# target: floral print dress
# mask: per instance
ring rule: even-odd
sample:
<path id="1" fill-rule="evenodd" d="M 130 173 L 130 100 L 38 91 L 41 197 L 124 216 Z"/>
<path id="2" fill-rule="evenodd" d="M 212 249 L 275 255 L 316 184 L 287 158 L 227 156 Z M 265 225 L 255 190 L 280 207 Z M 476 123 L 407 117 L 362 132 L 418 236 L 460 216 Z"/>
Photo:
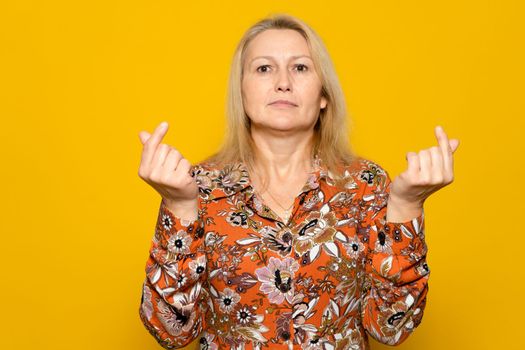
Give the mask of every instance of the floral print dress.
<path id="1" fill-rule="evenodd" d="M 302 190 L 295 199 L 291 218 L 286 224 L 259 198 L 251 185 L 248 170 L 241 162 L 220 168 L 211 163 L 196 164 L 192 168 L 199 187 L 199 211 L 197 220 L 188 221 L 177 218 L 161 203 L 147 263 L 139 315 L 146 328 L 165 349 L 184 347 L 197 338 L 202 349 L 369 349 L 368 335 L 385 344 L 395 345 L 401 343 L 422 320 L 428 286 L 429 269 L 426 263 L 427 250 L 424 238 L 424 213 L 410 221 L 395 223 L 386 221 L 386 207 L 391 179 L 385 170 L 370 160 L 359 158 L 345 168 L 343 183 L 338 187 L 319 158 L 315 157 L 314 168 Z"/>

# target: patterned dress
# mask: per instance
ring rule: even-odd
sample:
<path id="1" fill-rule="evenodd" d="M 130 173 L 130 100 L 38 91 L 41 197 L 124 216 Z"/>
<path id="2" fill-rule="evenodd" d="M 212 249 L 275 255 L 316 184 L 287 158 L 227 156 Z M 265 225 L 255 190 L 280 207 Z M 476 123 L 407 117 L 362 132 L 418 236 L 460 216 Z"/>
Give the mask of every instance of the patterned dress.
<path id="1" fill-rule="evenodd" d="M 211 163 L 199 163 L 192 168 L 199 187 L 199 215 L 195 221 L 180 220 L 161 203 L 147 263 L 139 315 L 146 328 L 165 349 L 184 347 L 197 338 L 202 349 L 369 349 L 368 335 L 385 344 L 395 345 L 401 343 L 421 323 L 428 287 L 429 268 L 426 263 L 427 248 L 424 237 L 424 214 L 403 223 L 386 222 L 386 207 L 391 180 L 387 172 L 377 164 L 367 159 L 359 158 L 345 168 L 344 178 L 337 183 L 319 158 L 315 156 L 313 172 L 295 200 L 290 220 L 286 224 L 259 198 L 251 185 L 248 170 L 241 162 L 220 168 Z"/>

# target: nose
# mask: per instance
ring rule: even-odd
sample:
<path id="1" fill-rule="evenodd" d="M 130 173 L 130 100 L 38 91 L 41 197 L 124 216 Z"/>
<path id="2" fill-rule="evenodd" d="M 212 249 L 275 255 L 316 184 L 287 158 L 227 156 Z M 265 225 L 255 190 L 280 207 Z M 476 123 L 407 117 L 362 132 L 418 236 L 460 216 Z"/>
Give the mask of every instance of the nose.
<path id="1" fill-rule="evenodd" d="M 292 89 L 292 78 L 287 70 L 282 70 L 277 74 L 276 75 L 276 90 L 279 91 L 291 91 Z"/>

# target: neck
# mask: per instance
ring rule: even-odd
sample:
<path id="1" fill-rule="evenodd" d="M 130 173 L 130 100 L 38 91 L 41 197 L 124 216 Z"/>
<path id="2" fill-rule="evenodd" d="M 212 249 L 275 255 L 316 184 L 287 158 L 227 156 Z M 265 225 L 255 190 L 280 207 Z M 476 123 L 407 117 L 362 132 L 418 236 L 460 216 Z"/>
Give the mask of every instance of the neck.
<path id="1" fill-rule="evenodd" d="M 309 130 L 302 133 L 298 132 L 291 133 L 283 132 L 262 132 L 252 126 L 251 135 L 256 146 L 255 171 L 263 174 L 269 180 L 269 184 L 275 181 L 282 183 L 286 183 L 293 182 L 294 178 L 299 177 L 311 171 L 312 146 L 313 142 L 313 131 Z"/>

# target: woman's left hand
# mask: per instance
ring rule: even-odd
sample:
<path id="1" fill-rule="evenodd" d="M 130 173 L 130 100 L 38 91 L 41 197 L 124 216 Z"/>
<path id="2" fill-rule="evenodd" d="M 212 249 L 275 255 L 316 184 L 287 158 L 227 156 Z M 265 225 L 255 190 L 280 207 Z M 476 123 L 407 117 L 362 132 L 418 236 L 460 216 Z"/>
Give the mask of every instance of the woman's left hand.
<path id="1" fill-rule="evenodd" d="M 449 139 L 441 126 L 436 126 L 434 131 L 439 144 L 430 148 L 419 151 L 419 153 L 412 152 L 408 152 L 406 156 L 408 164 L 408 169 L 396 177 L 391 184 L 389 197 L 387 207 L 387 220 L 391 222 L 404 222 L 418 216 L 422 210 L 424 201 L 433 193 L 452 182 L 454 178 L 453 169 L 453 154 L 459 145 L 459 140 L 455 139 Z"/>

